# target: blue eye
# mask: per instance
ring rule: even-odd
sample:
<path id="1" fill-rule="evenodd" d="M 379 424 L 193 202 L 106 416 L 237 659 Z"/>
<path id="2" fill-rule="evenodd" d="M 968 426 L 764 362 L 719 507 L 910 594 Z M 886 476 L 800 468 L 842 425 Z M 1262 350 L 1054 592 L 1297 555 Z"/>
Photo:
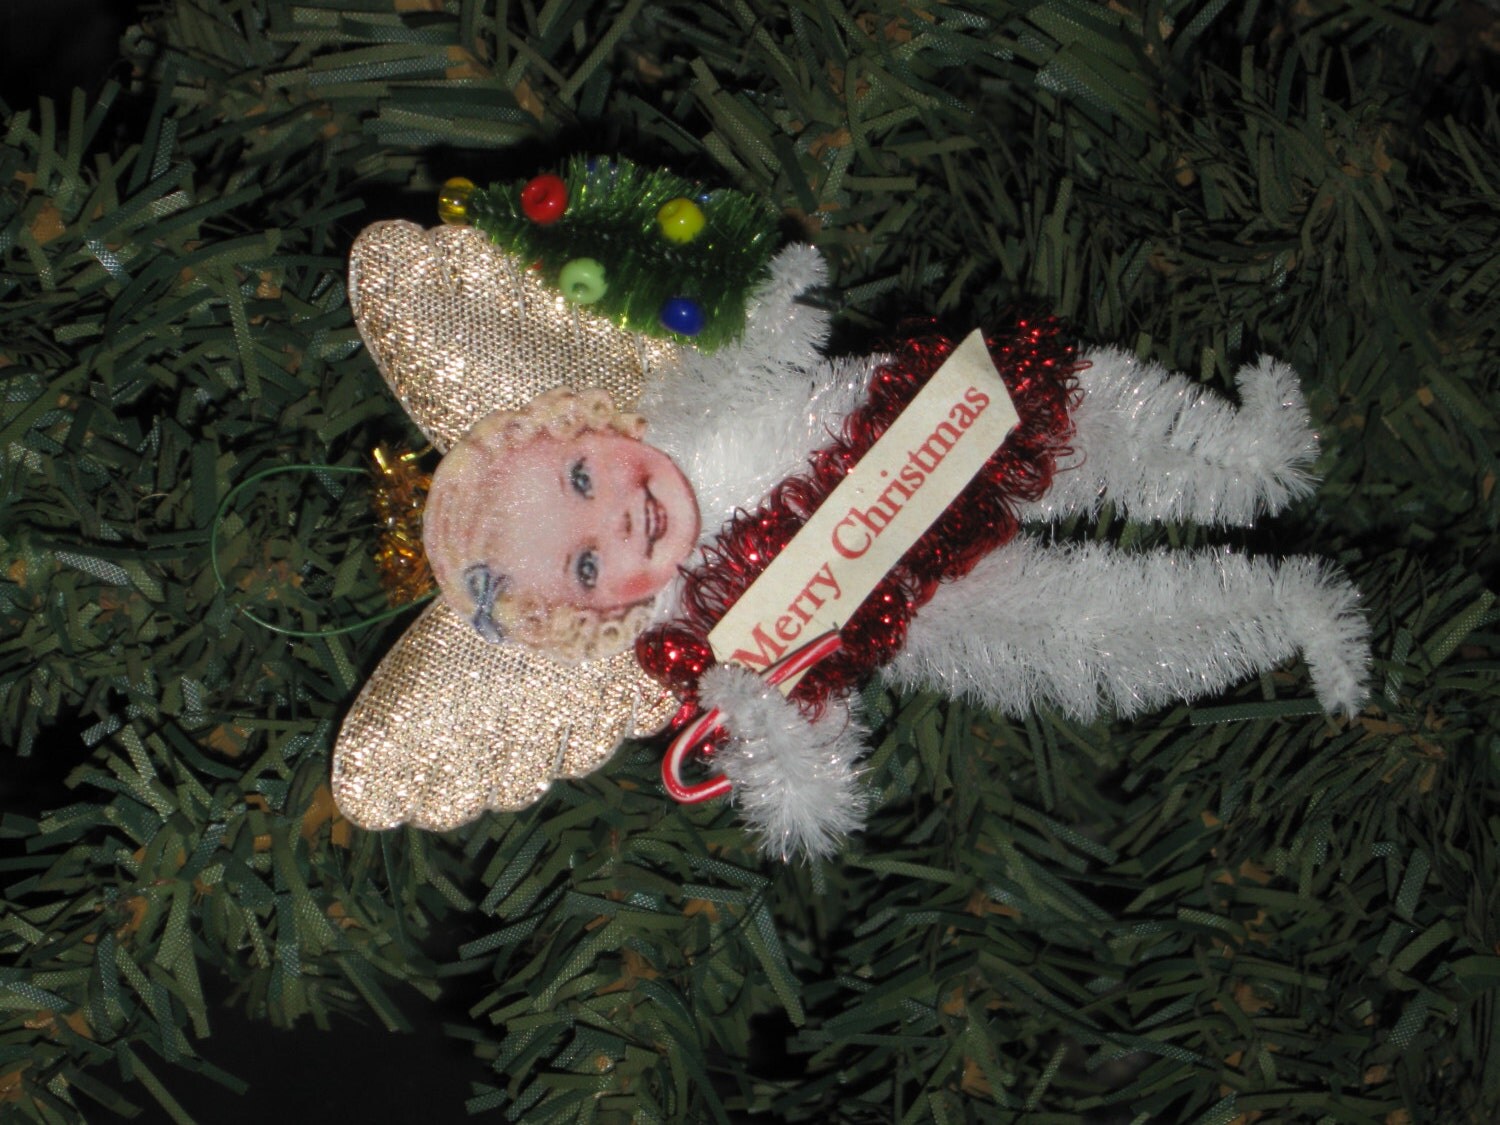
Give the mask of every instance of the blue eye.
<path id="1" fill-rule="evenodd" d="M 599 561 L 597 551 L 591 548 L 583 550 L 578 556 L 574 565 L 575 577 L 581 587 L 586 590 L 593 590 L 598 581 Z"/>
<path id="2" fill-rule="evenodd" d="M 585 459 L 581 458 L 572 464 L 569 471 L 569 482 L 571 486 L 577 493 L 585 498 L 593 499 L 593 483 L 591 474 L 588 469 Z"/>

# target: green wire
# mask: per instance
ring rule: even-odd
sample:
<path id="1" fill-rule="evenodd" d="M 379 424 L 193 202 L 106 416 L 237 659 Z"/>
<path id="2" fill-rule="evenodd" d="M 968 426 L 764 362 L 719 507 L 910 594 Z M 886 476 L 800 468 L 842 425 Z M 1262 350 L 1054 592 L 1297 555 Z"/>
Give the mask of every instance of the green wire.
<path id="1" fill-rule="evenodd" d="M 315 464 L 292 464 L 272 467 L 261 471 L 241 482 L 229 491 L 220 503 L 211 527 L 210 544 L 210 559 L 213 573 L 218 589 L 226 594 L 230 591 L 219 566 L 218 549 L 219 529 L 232 503 L 241 492 L 271 476 L 296 472 L 339 473 L 365 475 L 367 471 L 358 467 Z M 265 619 L 243 606 L 236 607 L 238 611 L 255 623 L 273 632 L 297 638 L 320 638 L 345 634 L 377 624 L 404 613 L 411 608 L 430 600 L 435 596 L 435 592 L 430 592 L 415 600 L 352 623 L 321 630 L 302 630 L 283 627 Z"/>

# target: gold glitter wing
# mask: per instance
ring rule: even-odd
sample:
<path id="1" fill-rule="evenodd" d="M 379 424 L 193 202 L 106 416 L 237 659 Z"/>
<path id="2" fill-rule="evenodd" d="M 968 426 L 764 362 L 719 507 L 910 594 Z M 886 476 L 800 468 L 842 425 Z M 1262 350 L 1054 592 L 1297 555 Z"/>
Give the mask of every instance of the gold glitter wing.
<path id="1" fill-rule="evenodd" d="M 624 737 L 661 728 L 677 709 L 677 699 L 643 674 L 630 652 L 572 667 L 537 657 L 516 646 L 488 644 L 441 600 L 426 609 L 377 668 L 344 723 L 334 760 L 333 789 L 341 811 L 364 828 L 383 829 L 406 823 L 440 831 L 459 826 L 488 810 L 519 810 L 540 797 L 554 777 L 580 777 L 603 765 Z"/>
<path id="2" fill-rule="evenodd" d="M 604 763 L 624 738 L 659 730 L 674 713 L 678 701 L 643 673 L 630 653 L 581 664 L 563 664 L 519 647 L 486 642 L 439 599 L 425 610 L 385 657 L 350 709 L 334 750 L 333 789 L 343 815 L 367 829 L 391 828 L 404 823 L 437 830 L 454 828 L 490 809 L 518 810 L 538 798 L 554 778 L 583 776 Z M 673 344 L 637 337 L 568 304 L 474 229 L 386 222 L 365 229 L 351 250 L 350 302 L 367 348 L 400 401 L 437 449 L 443 453 L 479 419 L 496 409 L 518 407 L 552 386 L 605 387 L 623 410 L 635 406 L 649 371 L 672 362 Z"/>
<path id="3" fill-rule="evenodd" d="M 502 252 L 475 228 L 448 226 L 428 230 L 403 220 L 375 224 L 361 233 L 350 252 L 350 303 L 363 340 L 398 399 L 441 454 L 481 418 L 496 409 L 519 407 L 552 387 L 602 388 L 610 392 L 620 410 L 632 410 L 651 371 L 673 362 L 674 344 L 634 335 L 548 291 L 536 273 Z"/>

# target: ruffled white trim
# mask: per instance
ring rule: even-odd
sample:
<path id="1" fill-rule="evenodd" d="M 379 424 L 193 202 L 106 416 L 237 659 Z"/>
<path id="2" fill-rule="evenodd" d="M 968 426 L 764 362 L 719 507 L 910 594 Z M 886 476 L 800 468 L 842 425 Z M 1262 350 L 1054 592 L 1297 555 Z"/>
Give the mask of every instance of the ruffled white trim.
<path id="1" fill-rule="evenodd" d="M 712 763 L 734 783 L 732 798 L 767 852 L 788 859 L 801 855 L 825 858 L 837 851 L 844 837 L 862 827 L 869 798 L 855 764 L 865 749 L 865 730 L 851 718 L 846 703 L 831 701 L 817 721 L 809 723 L 778 690 L 747 669 L 733 665 L 719 665 L 706 672 L 700 682 L 702 706 L 720 710 L 731 741 L 714 755 Z"/>

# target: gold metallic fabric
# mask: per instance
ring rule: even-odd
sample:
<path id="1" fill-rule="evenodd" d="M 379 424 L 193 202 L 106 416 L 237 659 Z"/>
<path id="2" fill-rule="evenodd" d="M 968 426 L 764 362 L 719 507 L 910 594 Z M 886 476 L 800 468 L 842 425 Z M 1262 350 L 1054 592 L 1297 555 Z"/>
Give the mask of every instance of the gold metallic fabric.
<path id="1" fill-rule="evenodd" d="M 641 671 L 631 652 L 579 665 L 564 665 L 516 646 L 487 643 L 441 599 L 427 608 L 380 664 L 360 694 L 341 731 L 334 764 L 333 789 L 341 811 L 360 826 L 377 830 L 406 823 L 440 831 L 460 826 L 488 810 L 519 810 L 540 797 L 554 778 L 583 776 L 604 764 L 624 737 L 661 728 L 678 708 L 677 700 Z"/>
<path id="2" fill-rule="evenodd" d="M 379 222 L 361 233 L 350 254 L 350 300 L 359 330 L 373 358 L 403 406 L 440 452 L 445 452 L 482 417 L 500 408 L 514 409 L 553 387 L 604 388 L 622 411 L 633 409 L 649 371 L 671 361 L 675 345 L 630 334 L 602 317 L 588 313 L 545 287 L 538 274 L 496 248 L 480 231 L 469 227 L 422 228 L 407 221 Z"/>

